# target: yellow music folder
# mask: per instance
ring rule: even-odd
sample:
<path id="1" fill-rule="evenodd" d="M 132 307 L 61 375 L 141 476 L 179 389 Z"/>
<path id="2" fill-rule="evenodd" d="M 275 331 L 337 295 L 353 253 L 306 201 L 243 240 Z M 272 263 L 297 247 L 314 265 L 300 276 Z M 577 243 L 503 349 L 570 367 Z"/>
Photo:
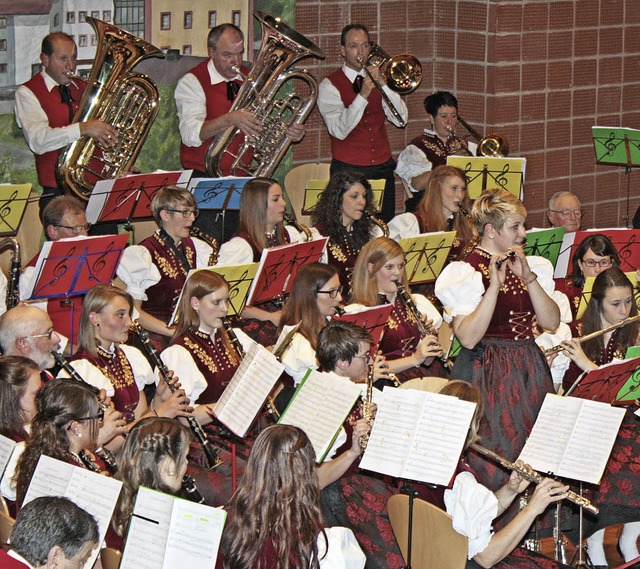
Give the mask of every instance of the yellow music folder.
<path id="1" fill-rule="evenodd" d="M 30 184 L 0 184 L 0 236 L 11 236 L 16 235 L 25 212 L 32 185 Z"/>
<path id="2" fill-rule="evenodd" d="M 422 234 L 415 237 L 400 239 L 399 243 L 405 253 L 405 268 L 409 284 L 415 284 L 435 281 L 441 272 L 443 268 L 456 234 L 455 230 L 448 232 L 438 232 Z"/>
<path id="3" fill-rule="evenodd" d="M 526 163 L 526 158 L 487 157 L 449 156 L 447 160 L 447 165 L 454 166 L 464 171 L 468 179 L 467 186 L 469 197 L 474 201 L 485 189 L 499 187 L 508 191 L 518 198 L 523 200 L 523 187 L 525 175 Z"/>
<path id="4" fill-rule="evenodd" d="M 304 215 L 310 215 L 318 202 L 320 194 L 325 190 L 328 184 L 329 180 L 309 180 L 306 185 L 302 213 Z M 384 195 L 385 179 L 377 179 L 375 180 L 368 180 L 371 186 L 373 195 L 373 200 L 372 204 L 376 212 L 380 212 Z"/>
<path id="5" fill-rule="evenodd" d="M 591 297 L 592 290 L 595 277 L 586 277 L 581 299 L 578 307 L 576 319 L 581 318 Z M 625 274 L 629 279 L 633 285 L 635 302 L 637 306 L 640 307 L 640 295 L 639 284 L 635 272 L 625 272 Z"/>

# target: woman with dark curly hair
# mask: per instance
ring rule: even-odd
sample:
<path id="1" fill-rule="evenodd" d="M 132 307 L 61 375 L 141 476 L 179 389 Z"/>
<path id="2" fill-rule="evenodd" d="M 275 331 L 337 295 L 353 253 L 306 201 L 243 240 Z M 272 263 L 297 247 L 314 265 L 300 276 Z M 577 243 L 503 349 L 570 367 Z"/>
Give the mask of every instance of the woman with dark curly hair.
<path id="1" fill-rule="evenodd" d="M 603 271 L 611 267 L 619 267 L 620 263 L 619 256 L 615 247 L 608 237 L 601 234 L 594 234 L 587 237 L 580 243 L 573 256 L 571 274 L 565 278 L 560 278 L 555 280 L 557 290 L 563 293 L 569 298 L 572 315 L 575 320 L 582 296 L 585 280 L 589 277 L 595 277 Z"/>
<path id="2" fill-rule="evenodd" d="M 371 187 L 367 179 L 360 172 L 340 172 L 331 177 L 326 189 L 322 192 L 311 216 L 312 222 L 321 235 L 329 238 L 327 249 L 327 263 L 335 267 L 339 274 L 341 283 L 345 292 L 349 291 L 351 273 L 357 257 L 363 245 L 373 238 L 382 235 L 382 230 L 370 220 L 373 212 Z"/>
<path id="3" fill-rule="evenodd" d="M 343 528 L 324 528 L 314 450 L 308 436 L 299 428 L 288 425 L 275 425 L 264 430 L 255 440 L 242 483 L 226 507 L 228 518 L 223 534 L 217 569 L 317 569 L 325 567 L 363 568 L 365 559 L 350 530 Z M 340 532 L 340 543 L 331 538 Z"/>

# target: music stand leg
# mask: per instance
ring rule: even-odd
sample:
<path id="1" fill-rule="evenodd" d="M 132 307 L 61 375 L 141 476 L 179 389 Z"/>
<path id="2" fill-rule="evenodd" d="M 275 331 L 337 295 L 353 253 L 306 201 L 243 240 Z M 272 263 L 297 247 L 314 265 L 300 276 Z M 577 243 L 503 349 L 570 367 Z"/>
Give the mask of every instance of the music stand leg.
<path id="1" fill-rule="evenodd" d="M 583 535 L 584 530 L 583 525 L 583 507 L 579 506 L 579 524 L 578 545 L 571 561 L 571 567 L 585 567 L 588 569 L 595 569 L 588 555 L 587 548 Z M 581 481 L 579 495 L 583 496 L 583 484 Z"/>
<path id="2" fill-rule="evenodd" d="M 560 501 L 556 504 L 555 523 L 553 532 L 554 538 L 554 544 L 555 560 L 566 565 L 567 561 L 565 537 L 562 532 L 561 511 L 562 506 Z"/>
<path id="3" fill-rule="evenodd" d="M 407 564 L 401 569 L 411 569 L 412 551 L 412 540 L 413 518 L 414 501 L 417 494 L 412 485 L 405 480 L 400 491 L 403 494 L 407 494 L 409 497 L 408 524 L 407 551 Z"/>

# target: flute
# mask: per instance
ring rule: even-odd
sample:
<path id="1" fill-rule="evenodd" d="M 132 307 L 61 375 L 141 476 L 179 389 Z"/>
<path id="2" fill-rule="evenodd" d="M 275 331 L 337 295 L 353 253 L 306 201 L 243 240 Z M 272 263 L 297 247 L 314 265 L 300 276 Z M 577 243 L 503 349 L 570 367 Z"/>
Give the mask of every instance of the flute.
<path id="1" fill-rule="evenodd" d="M 524 479 L 538 484 L 545 478 L 540 474 L 536 472 L 530 472 L 483 446 L 473 442 L 470 447 L 485 456 L 495 461 L 505 467 L 518 473 Z M 572 491 L 569 491 L 567 497 L 568 500 L 581 507 L 596 516 L 599 512 L 598 507 L 594 505 L 586 498 Z"/>
<path id="2" fill-rule="evenodd" d="M 496 261 L 496 267 L 499 271 L 503 263 L 510 259 L 514 259 L 516 255 L 515 251 L 510 251 L 506 253 L 505 257 L 501 258 Z"/>
<path id="3" fill-rule="evenodd" d="M 138 322 L 132 321 L 132 330 L 137 334 L 145 350 L 154 364 L 158 369 L 162 378 L 166 383 L 173 394 L 177 389 L 170 379 L 170 371 L 159 356 L 158 352 L 152 343 L 146 331 L 142 328 Z M 213 448 L 201 426 L 194 415 L 186 416 L 189 426 L 201 445 L 210 468 L 214 468 L 220 465 L 223 461 L 219 458 L 217 450 Z"/>

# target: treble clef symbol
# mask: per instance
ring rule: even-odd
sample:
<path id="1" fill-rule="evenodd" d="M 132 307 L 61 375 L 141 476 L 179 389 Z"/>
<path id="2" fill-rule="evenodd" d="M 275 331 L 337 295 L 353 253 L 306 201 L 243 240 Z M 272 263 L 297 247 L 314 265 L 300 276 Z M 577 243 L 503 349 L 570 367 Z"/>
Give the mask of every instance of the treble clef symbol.
<path id="1" fill-rule="evenodd" d="M 501 188 L 506 189 L 508 185 L 508 180 L 507 175 L 510 170 L 510 166 L 507 162 L 503 168 L 501 172 L 494 178 L 496 182 Z"/>
<path id="2" fill-rule="evenodd" d="M 220 181 L 213 186 L 209 188 L 203 193 L 203 197 L 201 202 L 206 202 L 217 197 L 219 193 L 219 190 L 224 186 Z"/>
<path id="3" fill-rule="evenodd" d="M 92 273 L 99 273 L 105 268 L 106 264 L 106 259 L 110 254 L 113 250 L 114 246 L 114 243 L 110 243 L 106 249 L 95 261 L 92 266 Z"/>
<path id="4" fill-rule="evenodd" d="M 615 132 L 611 132 L 608 139 L 607 140 L 604 144 L 604 145 L 607 150 L 607 154 L 605 155 L 609 156 L 613 155 L 617 148 L 617 146 Z"/>
<path id="5" fill-rule="evenodd" d="M 75 247 L 73 247 L 66 253 L 66 257 L 61 260 L 58 264 L 56 264 L 52 272 L 54 277 L 50 284 L 55 284 L 61 277 L 65 275 L 69 267 L 67 261 L 75 256 Z"/>
<path id="6" fill-rule="evenodd" d="M 633 255 L 633 249 L 635 246 L 636 237 L 634 233 L 625 244 L 619 247 L 618 251 L 619 259 L 620 257 L 621 266 L 629 265 L 630 260 Z M 631 270 L 635 270 L 635 267 L 631 267 L 630 271 Z"/>
<path id="7" fill-rule="evenodd" d="M 14 191 L 12 195 L 9 197 L 7 201 L 2 204 L 0 211 L 0 219 L 4 220 L 5 219 L 10 216 L 12 210 L 11 207 L 11 202 L 17 198 L 18 192 Z"/>

